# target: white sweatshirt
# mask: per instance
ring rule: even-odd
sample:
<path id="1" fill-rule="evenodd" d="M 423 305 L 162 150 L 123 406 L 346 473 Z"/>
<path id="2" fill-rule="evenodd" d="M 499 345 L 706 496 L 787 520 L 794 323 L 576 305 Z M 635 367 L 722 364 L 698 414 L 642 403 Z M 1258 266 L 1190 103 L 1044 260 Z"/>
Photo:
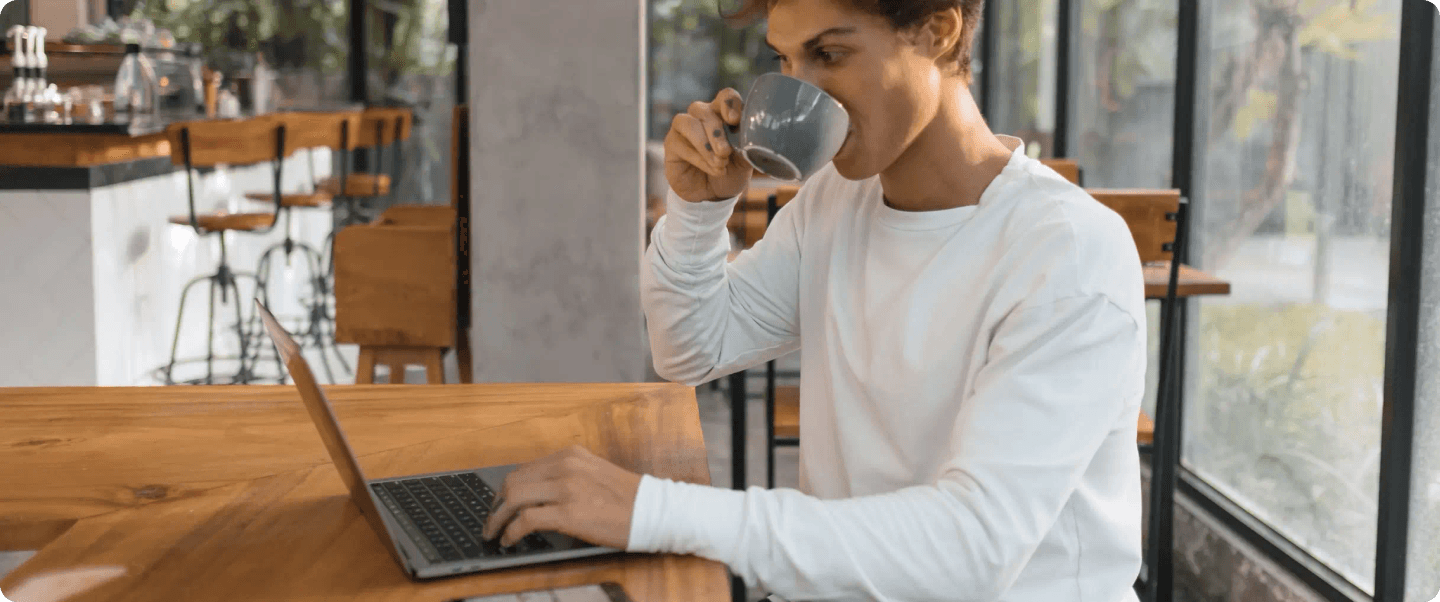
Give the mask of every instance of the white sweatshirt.
<path id="1" fill-rule="evenodd" d="M 642 274 L 642 295 L 657 373 L 692 386 L 801 349 L 800 490 L 751 488 L 742 492 L 643 476 L 633 512 L 628 551 L 688 553 L 723 562 L 749 583 L 791 600 L 1130 602 L 1141 561 L 1141 497 L 1136 432 L 1147 357 L 1142 271 L 1135 244 L 1122 218 L 1023 152 L 1018 138 L 1002 137 L 1014 155 L 974 206 L 927 212 L 904 212 L 884 205 L 879 177 L 849 182 L 828 166 L 806 183 L 754 246 L 727 264 L 726 222 L 736 201 L 689 203 L 670 193 L 666 215 L 655 227 Z"/>

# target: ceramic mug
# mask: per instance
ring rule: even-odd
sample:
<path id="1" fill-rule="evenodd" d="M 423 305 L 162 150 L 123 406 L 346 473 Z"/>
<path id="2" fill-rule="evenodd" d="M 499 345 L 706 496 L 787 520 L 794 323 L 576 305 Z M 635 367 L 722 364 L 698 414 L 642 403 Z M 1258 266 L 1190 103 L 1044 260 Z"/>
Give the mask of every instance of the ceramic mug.
<path id="1" fill-rule="evenodd" d="M 809 177 L 829 163 L 844 144 L 849 128 L 848 113 L 842 105 L 827 93 L 810 83 L 778 73 L 765 73 L 757 78 L 744 102 L 744 108 L 739 125 L 727 127 L 727 139 L 733 150 L 738 151 L 756 170 L 780 180 L 797 181 Z"/>

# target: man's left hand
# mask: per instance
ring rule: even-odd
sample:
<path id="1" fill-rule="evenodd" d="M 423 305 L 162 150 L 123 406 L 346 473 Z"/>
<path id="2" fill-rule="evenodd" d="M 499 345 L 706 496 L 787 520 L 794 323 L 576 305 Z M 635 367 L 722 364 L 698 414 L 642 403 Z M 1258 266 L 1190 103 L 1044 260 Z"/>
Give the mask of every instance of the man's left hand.
<path id="1" fill-rule="evenodd" d="M 521 466 L 507 476 L 497 499 L 498 504 L 485 526 L 483 536 L 488 540 L 501 536 L 500 544 L 508 547 L 534 531 L 556 531 L 596 545 L 625 549 L 628 543 L 632 514 L 641 476 L 621 468 L 578 445 L 573 446 Z"/>

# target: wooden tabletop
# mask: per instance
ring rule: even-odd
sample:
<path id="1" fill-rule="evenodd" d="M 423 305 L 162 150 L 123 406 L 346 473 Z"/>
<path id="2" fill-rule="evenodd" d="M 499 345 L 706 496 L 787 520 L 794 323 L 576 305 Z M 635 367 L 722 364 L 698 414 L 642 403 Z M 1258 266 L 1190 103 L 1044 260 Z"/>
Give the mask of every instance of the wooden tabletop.
<path id="1" fill-rule="evenodd" d="M 86 591 L 66 600 L 418 600 L 440 602 L 457 597 L 611 581 L 620 582 L 636 601 L 728 600 L 729 586 L 724 565 L 691 556 L 624 554 L 422 582 L 410 581 L 350 500 L 293 386 L 0 389 L 0 549 L 40 549 L 38 554 L 0 581 L 0 589 L 12 596 L 49 575 L 91 580 Z M 526 462 L 575 443 L 632 470 L 695 483 L 709 483 L 708 467 L 693 389 L 671 384 L 414 385 L 331 386 L 326 391 L 368 478 Z"/>
<path id="2" fill-rule="evenodd" d="M 1178 297 L 1214 295 L 1228 295 L 1230 291 L 1230 283 L 1217 277 L 1183 264 L 1179 268 L 1176 293 Z M 1145 283 L 1145 294 L 1148 299 L 1161 299 L 1165 297 L 1169 279 L 1170 262 L 1165 261 L 1144 264 L 1143 268 Z"/>

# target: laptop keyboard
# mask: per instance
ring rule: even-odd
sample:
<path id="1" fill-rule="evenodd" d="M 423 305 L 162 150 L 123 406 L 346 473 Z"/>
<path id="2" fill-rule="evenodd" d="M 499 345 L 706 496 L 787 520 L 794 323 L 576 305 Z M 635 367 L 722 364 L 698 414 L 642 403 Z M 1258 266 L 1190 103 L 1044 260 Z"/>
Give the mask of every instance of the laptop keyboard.
<path id="1" fill-rule="evenodd" d="M 463 473 L 436 477 L 423 477 L 371 484 L 378 497 L 402 523 L 402 527 L 432 563 L 529 553 L 551 549 L 551 545 L 537 534 L 528 535 L 512 546 L 500 546 L 498 537 L 492 541 L 483 540 L 482 533 L 496 495 L 475 473 Z"/>

